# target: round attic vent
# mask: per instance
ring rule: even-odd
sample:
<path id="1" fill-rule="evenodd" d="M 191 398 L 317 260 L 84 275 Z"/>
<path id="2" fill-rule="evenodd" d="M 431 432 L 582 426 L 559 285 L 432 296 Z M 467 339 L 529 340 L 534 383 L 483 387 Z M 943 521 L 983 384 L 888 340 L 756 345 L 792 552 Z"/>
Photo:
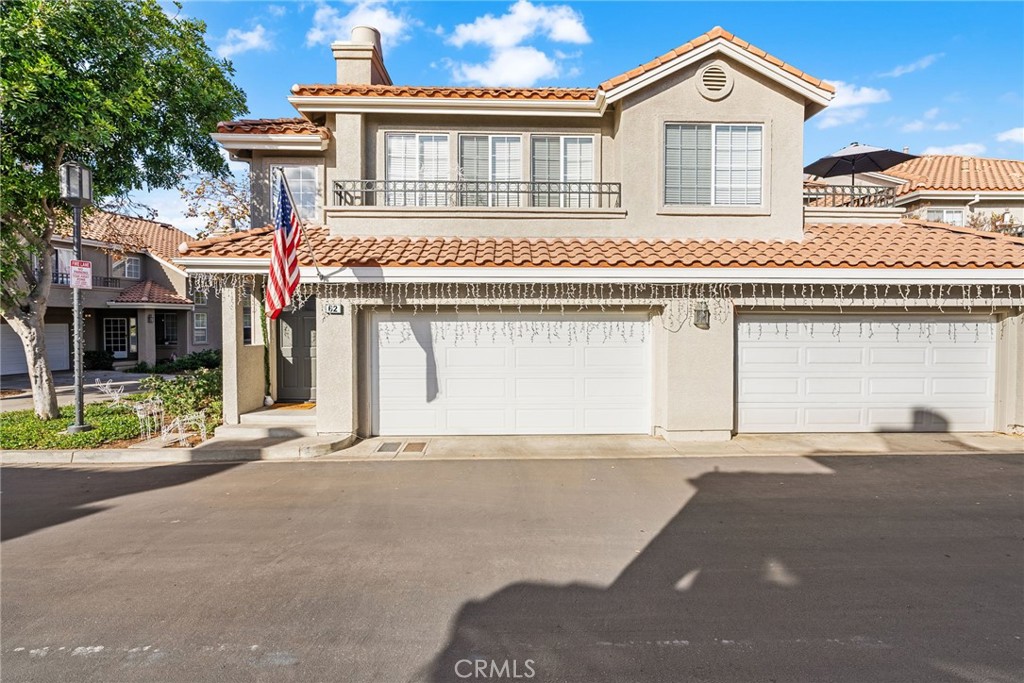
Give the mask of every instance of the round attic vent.
<path id="1" fill-rule="evenodd" d="M 731 92 L 733 85 L 733 80 L 731 72 L 722 61 L 715 61 L 703 67 L 699 72 L 697 81 L 698 89 L 705 98 L 712 100 L 718 100 L 724 98 Z"/>

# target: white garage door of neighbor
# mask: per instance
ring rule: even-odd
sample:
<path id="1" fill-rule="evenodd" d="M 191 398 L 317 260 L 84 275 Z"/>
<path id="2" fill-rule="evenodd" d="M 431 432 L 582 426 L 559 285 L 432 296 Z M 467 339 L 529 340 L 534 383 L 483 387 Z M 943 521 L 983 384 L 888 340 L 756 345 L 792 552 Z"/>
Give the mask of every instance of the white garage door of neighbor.
<path id="1" fill-rule="evenodd" d="M 28 372 L 24 349 L 20 339 L 11 327 L 7 325 L 0 325 L 0 374 L 19 374 Z M 44 325 L 45 342 L 51 371 L 66 370 L 70 368 L 69 333 L 69 326 L 65 324 L 48 324 Z"/>
<path id="2" fill-rule="evenodd" d="M 891 315 L 799 316 L 752 315 L 740 317 L 737 342 L 738 364 L 738 431 L 748 432 L 988 431 L 993 429 L 995 401 L 995 326 L 990 318 L 978 316 L 903 316 Z"/>
<path id="3" fill-rule="evenodd" d="M 553 434 L 604 434 L 649 433 L 651 428 L 650 334 L 647 314 L 438 314 L 376 313 L 371 324 L 371 351 L 373 434 L 386 435 Z"/>

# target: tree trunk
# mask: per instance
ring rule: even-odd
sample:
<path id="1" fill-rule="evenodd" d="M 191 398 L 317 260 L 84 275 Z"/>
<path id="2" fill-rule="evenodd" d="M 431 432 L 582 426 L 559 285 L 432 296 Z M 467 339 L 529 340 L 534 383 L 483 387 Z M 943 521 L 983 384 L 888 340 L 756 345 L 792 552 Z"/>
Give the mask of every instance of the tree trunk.
<path id="1" fill-rule="evenodd" d="M 33 397 L 34 411 L 39 418 L 45 420 L 53 419 L 59 416 L 56 391 L 46 355 L 43 315 L 36 309 L 29 313 L 5 318 L 20 338 L 25 351 Z"/>

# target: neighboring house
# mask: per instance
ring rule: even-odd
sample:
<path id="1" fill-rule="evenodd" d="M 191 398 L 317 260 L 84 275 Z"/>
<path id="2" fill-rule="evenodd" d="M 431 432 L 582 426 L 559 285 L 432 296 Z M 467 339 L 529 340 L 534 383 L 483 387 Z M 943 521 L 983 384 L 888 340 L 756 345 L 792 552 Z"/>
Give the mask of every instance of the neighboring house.
<path id="1" fill-rule="evenodd" d="M 269 356 L 269 392 L 279 401 L 316 401 L 316 431 L 348 437 L 375 435 L 640 433 L 672 439 L 726 439 L 739 432 L 1012 431 L 1024 425 L 1024 240 L 904 218 L 892 201 L 838 207 L 805 200 L 802 170 L 804 121 L 827 107 L 834 88 L 721 29 L 715 29 L 594 89 L 392 86 L 375 30 L 358 27 L 351 42 L 336 43 L 337 84 L 294 86 L 289 99 L 303 118 L 224 122 L 215 137 L 232 155 L 251 164 L 254 225 L 272 221 L 272 171 L 282 169 L 307 225 L 300 255 L 302 284 L 294 305 L 262 333 L 257 307 L 274 237 L 270 226 L 184 244 L 178 261 L 200 282 L 221 292 L 224 309 L 225 421 L 232 425 L 263 405 L 265 350 Z"/>
<path id="2" fill-rule="evenodd" d="M 895 205 L 905 209 L 908 215 L 956 226 L 975 226 L 1004 231 L 1020 236 L 1024 220 L 1024 161 L 949 155 L 925 155 L 902 163 L 881 173 L 859 173 L 855 181 L 859 184 L 895 188 Z M 828 178 L 829 183 L 847 184 L 848 177 Z"/>
<path id="3" fill-rule="evenodd" d="M 220 347 L 220 302 L 209 298 L 206 291 L 186 291 L 187 278 L 184 269 L 173 262 L 179 244 L 192 237 L 171 225 L 144 219 L 97 211 L 87 213 L 83 221 L 83 259 L 92 262 L 92 289 L 83 290 L 85 350 L 107 350 L 113 355 L 116 367 L 128 367 L 143 361 L 151 365 L 158 361 L 200 350 Z M 71 333 L 73 326 L 72 291 L 70 284 L 70 263 L 73 257 L 73 244 L 69 235 L 53 238 L 54 254 L 53 278 L 45 319 L 46 348 L 52 371 L 73 368 Z M 5 375 L 27 372 L 24 350 L 19 337 L 5 322 L 0 327 L 0 367 Z"/>

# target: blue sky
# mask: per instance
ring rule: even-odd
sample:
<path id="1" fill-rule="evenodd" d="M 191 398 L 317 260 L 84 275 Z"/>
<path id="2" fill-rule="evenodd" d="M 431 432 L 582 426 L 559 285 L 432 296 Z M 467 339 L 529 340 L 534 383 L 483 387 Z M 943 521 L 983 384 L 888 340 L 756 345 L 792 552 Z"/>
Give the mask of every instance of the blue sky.
<path id="1" fill-rule="evenodd" d="M 958 153 L 1024 159 L 1024 3 L 884 2 L 794 2 L 790 3 L 662 2 L 407 2 L 361 0 L 350 2 L 185 2 L 181 12 L 206 21 L 208 45 L 235 65 L 237 82 L 248 94 L 249 117 L 296 116 L 286 99 L 292 83 L 334 82 L 334 65 L 328 43 L 347 38 L 352 25 L 373 24 L 382 30 L 386 65 L 396 83 L 426 85 L 548 85 L 593 87 L 718 25 L 813 75 L 834 83 L 839 91 L 831 107 L 806 122 L 804 160 L 810 161 L 855 141 L 898 149 L 908 145 L 913 153 Z M 161 218 L 189 230 L 196 224 L 181 218 L 173 190 L 139 197 L 158 210 Z"/>

